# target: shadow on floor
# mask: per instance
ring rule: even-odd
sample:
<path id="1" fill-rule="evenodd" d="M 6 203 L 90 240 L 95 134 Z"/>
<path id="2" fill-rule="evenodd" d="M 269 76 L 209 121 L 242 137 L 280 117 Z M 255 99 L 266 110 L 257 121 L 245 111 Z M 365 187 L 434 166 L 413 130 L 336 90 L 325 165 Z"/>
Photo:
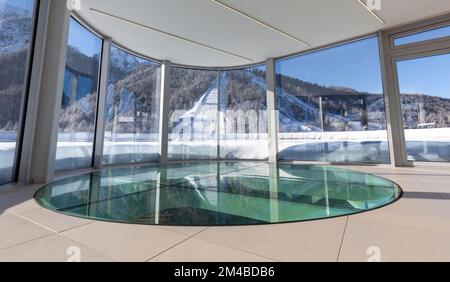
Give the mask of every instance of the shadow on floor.
<path id="1" fill-rule="evenodd" d="M 34 184 L 26 186 L 12 185 L 4 190 L 6 191 L 0 191 L 0 214 L 1 214 L 12 208 L 16 207 L 29 201 L 32 200 L 34 201 L 34 194 L 45 184 Z"/>
<path id="2" fill-rule="evenodd" d="M 402 198 L 407 199 L 421 199 L 440 200 L 450 200 L 450 193 L 446 193 L 428 192 L 404 192 Z"/>

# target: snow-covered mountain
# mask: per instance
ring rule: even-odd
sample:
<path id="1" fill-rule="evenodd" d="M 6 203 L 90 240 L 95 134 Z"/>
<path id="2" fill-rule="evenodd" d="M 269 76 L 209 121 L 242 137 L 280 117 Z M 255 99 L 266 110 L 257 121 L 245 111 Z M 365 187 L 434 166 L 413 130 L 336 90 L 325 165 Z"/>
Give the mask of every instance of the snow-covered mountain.
<path id="1" fill-rule="evenodd" d="M 132 71 L 136 66 L 142 63 L 139 59 L 134 56 L 127 53 L 115 47 L 111 48 L 111 64 L 123 71 L 128 72 Z"/>
<path id="2" fill-rule="evenodd" d="M 30 20 L 32 17 L 32 12 L 27 10 L 16 7 L 6 4 L 1 4 L 0 15 L 0 55 L 4 54 L 11 53 L 21 50 L 27 46 L 32 28 L 32 21 Z"/>
<path id="3" fill-rule="evenodd" d="M 340 87 L 325 87 L 303 81 L 281 77 L 288 80 L 285 87 L 278 86 L 278 106 L 280 121 L 281 132 L 320 132 L 324 129 L 330 131 L 341 131 L 364 130 L 364 126 L 374 131 L 385 128 L 384 105 L 383 96 L 378 94 L 364 93 L 352 89 Z M 213 134 L 216 128 L 207 124 L 215 124 L 217 103 L 217 86 L 214 79 L 212 83 L 208 85 L 195 101 L 188 98 L 171 101 L 171 107 L 176 110 L 171 118 L 172 128 L 172 134 L 190 132 L 196 128 L 206 134 Z M 225 113 L 230 110 L 247 112 L 246 111 L 256 109 L 266 111 L 265 96 L 266 81 L 263 74 L 250 71 L 244 72 L 240 71 L 233 74 L 231 78 L 221 74 L 221 93 L 229 93 L 220 97 L 221 111 Z M 119 97 L 121 112 L 133 112 L 134 103 L 130 102 L 137 98 L 135 94 L 125 91 Z M 128 56 L 122 57 L 124 52 L 116 52 L 114 64 L 118 64 L 125 68 L 139 63 Z M 178 81 L 181 89 L 175 88 L 173 95 L 179 97 L 194 94 L 185 88 L 191 85 L 186 81 Z M 363 124 L 363 108 L 368 112 L 367 125 Z M 186 100 L 192 101 L 190 108 L 186 108 Z M 320 112 L 319 97 L 322 97 L 322 112 Z M 182 80 L 189 79 L 182 75 L 176 78 Z M 136 74 L 132 73 L 124 80 L 132 78 Z M 207 78 L 194 77 L 198 80 L 206 80 Z M 110 95 L 114 85 L 110 85 Z M 110 117 L 113 113 L 109 112 L 106 116 Z M 203 132 L 209 128 L 212 132 Z M 185 109 L 182 113 L 177 109 Z M 131 80 L 137 82 L 136 78 Z"/>

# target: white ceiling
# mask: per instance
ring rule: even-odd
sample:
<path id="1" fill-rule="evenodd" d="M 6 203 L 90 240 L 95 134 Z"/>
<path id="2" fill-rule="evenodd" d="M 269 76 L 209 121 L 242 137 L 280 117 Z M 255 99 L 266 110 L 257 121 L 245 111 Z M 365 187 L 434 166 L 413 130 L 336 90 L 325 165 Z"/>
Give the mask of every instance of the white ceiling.
<path id="1" fill-rule="evenodd" d="M 177 64 L 200 66 L 236 66 L 261 62 L 268 58 L 277 57 L 352 38 L 404 23 L 445 13 L 450 11 L 450 0 L 381 0 L 381 10 L 376 12 L 386 23 L 380 22 L 356 0 L 219 0 L 224 4 L 299 40 L 307 42 L 310 46 L 304 44 L 230 10 L 210 0 L 81 0 L 82 9 L 76 13 L 92 27 L 119 44 L 146 56 L 162 60 L 169 60 Z"/>

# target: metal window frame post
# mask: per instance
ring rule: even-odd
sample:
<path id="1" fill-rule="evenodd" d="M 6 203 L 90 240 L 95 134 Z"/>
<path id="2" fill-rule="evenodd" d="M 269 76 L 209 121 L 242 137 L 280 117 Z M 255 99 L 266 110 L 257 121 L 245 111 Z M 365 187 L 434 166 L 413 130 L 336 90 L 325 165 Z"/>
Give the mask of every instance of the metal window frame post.
<path id="1" fill-rule="evenodd" d="M 36 33 L 34 56 L 30 81 L 29 96 L 24 131 L 24 140 L 19 171 L 19 183 L 44 183 L 49 182 L 53 179 L 59 118 L 63 91 L 65 64 L 66 60 L 70 13 L 67 8 L 66 1 L 54 0 L 41 0 Z"/>
<path id="2" fill-rule="evenodd" d="M 391 162 L 392 166 L 399 167 L 407 166 L 408 165 L 402 115 L 401 102 L 400 94 L 396 90 L 397 73 L 394 67 L 395 62 L 388 52 L 390 44 L 388 35 L 384 32 L 380 31 L 378 34 L 379 43 L 381 68 L 382 74 L 386 116 L 389 146 Z"/>
<path id="3" fill-rule="evenodd" d="M 269 162 L 274 163 L 278 162 L 278 144 L 279 122 L 279 116 L 277 108 L 276 87 L 276 80 L 275 63 L 274 59 L 267 59 L 266 62 L 266 73 L 267 89 L 266 93 L 267 97 L 268 126 L 269 160 Z"/>
<path id="4" fill-rule="evenodd" d="M 171 79 L 171 61 L 163 61 L 161 68 L 161 78 L 160 101 L 160 107 L 159 130 L 159 160 L 161 164 L 166 164 L 168 161 L 168 150 L 169 128 L 170 101 L 171 95 L 171 87 L 170 83 Z"/>
<path id="5" fill-rule="evenodd" d="M 99 85 L 99 90 L 97 112 L 96 132 L 95 135 L 94 168 L 98 169 L 102 169 L 103 157 L 104 144 L 105 128 L 105 117 L 106 103 L 108 92 L 108 83 L 109 75 L 110 61 L 111 39 L 106 37 L 103 41 L 101 67 Z"/>

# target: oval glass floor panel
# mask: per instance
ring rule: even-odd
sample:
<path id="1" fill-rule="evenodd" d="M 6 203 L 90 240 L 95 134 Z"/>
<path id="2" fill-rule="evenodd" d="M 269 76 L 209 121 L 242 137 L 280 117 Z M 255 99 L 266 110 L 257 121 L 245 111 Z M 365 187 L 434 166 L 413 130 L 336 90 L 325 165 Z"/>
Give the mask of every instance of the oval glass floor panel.
<path id="1" fill-rule="evenodd" d="M 218 225 L 243 225 L 284 223 L 326 218 L 353 214 L 382 207 L 395 201 L 400 197 L 402 192 L 399 186 L 383 178 L 368 174 L 331 167 L 309 165 L 277 164 L 241 162 L 201 163 L 137 166 L 122 168 L 106 169 L 99 172 L 68 178 L 45 186 L 36 193 L 35 198 L 39 204 L 51 210 L 70 215 L 92 219 L 120 222 L 155 225 L 211 226 Z"/>

